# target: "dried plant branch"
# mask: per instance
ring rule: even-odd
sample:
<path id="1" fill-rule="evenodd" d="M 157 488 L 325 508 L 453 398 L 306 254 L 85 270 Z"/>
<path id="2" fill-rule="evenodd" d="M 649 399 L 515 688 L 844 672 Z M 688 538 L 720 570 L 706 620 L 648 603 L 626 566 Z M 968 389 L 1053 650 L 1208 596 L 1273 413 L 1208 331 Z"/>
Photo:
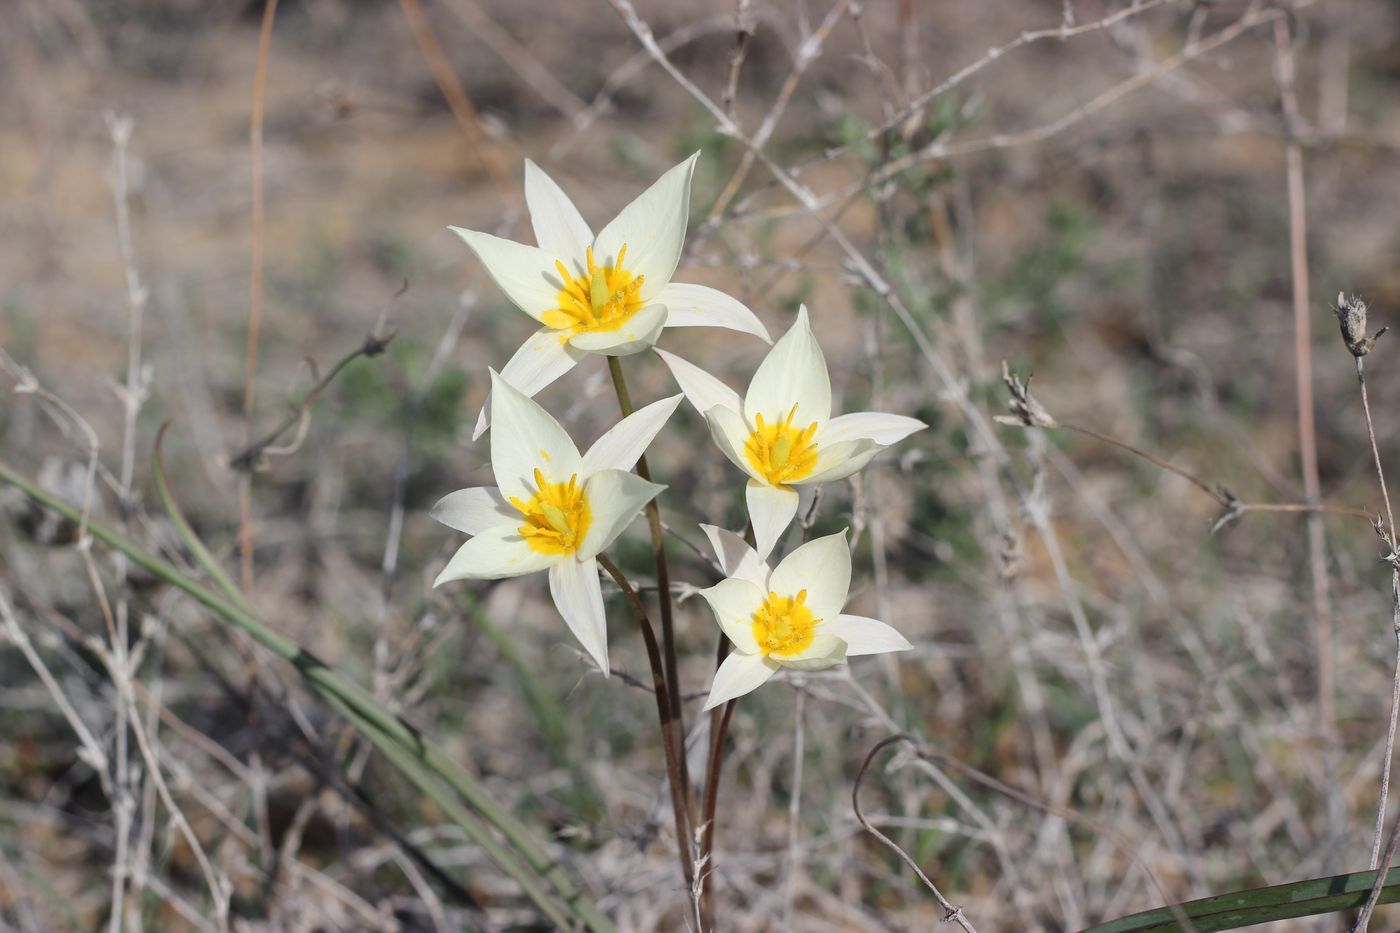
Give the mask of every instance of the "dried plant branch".
<path id="1" fill-rule="evenodd" d="M 962 908 L 952 904 L 928 877 L 913 858 L 902 848 L 872 824 L 866 817 L 861 808 L 859 794 L 865 776 L 876 757 L 891 745 L 904 742 L 913 743 L 912 737 L 900 734 L 885 738 L 875 745 L 864 759 L 853 784 L 851 797 L 854 814 L 865 830 L 890 849 L 907 865 L 912 869 L 920 880 L 930 891 L 944 912 L 943 923 L 957 923 L 966 933 L 976 933 L 975 927 L 965 915 Z"/>
<path id="2" fill-rule="evenodd" d="M 1024 46 L 1047 40 L 1065 41 L 1073 37 L 1108 29 L 1131 17 L 1140 15 L 1156 7 L 1179 2 L 1183 0 L 1141 0 L 1098 20 L 1077 26 L 1066 23 L 1054 28 L 1022 32 L 1016 39 L 988 50 L 984 55 L 933 87 L 914 96 L 906 105 L 887 116 L 883 123 L 869 130 L 862 136 L 836 147 L 829 148 L 822 153 L 792 167 L 791 173 L 795 178 L 817 163 L 838 158 L 858 146 L 875 141 L 918 115 L 936 98 L 956 88 L 981 71 L 1010 53 Z"/>
<path id="3" fill-rule="evenodd" d="M 1295 503 L 1249 503 L 1241 500 L 1222 484 L 1209 482 L 1151 452 L 1088 427 L 1056 420 L 1029 391 L 1029 378 L 1024 384 L 1003 362 L 1003 377 L 1010 395 L 1008 406 L 1014 414 L 1007 416 L 995 416 L 994 420 L 1002 424 L 1026 428 L 1059 429 L 1073 432 L 1110 445 L 1143 459 L 1187 481 L 1217 502 L 1224 509 L 1210 529 L 1213 534 L 1248 512 L 1280 512 L 1314 514 L 1337 514 L 1361 518 L 1372 524 L 1375 520 L 1371 513 L 1359 509 L 1321 504 Z"/>
<path id="4" fill-rule="evenodd" d="M 1276 74 L 1285 126 L 1285 153 L 1293 311 L 1298 430 L 1305 503 L 1316 505 L 1321 497 L 1317 449 L 1313 389 L 1306 212 L 1302 155 L 1297 129 L 1300 122 L 1295 88 L 1295 67 L 1289 18 L 1280 16 L 1273 23 Z M 1340 755 L 1340 740 L 1336 727 L 1334 674 L 1333 619 L 1327 566 L 1325 530 L 1319 515 L 1310 513 L 1306 523 L 1313 610 L 1313 628 L 1316 656 L 1316 687 L 1319 727 L 1323 746 L 1329 820 L 1334 827 L 1339 827 L 1346 811 L 1335 777 Z"/>
<path id="5" fill-rule="evenodd" d="M 305 422 L 311 406 L 317 398 L 349 364 L 361 357 L 372 358 L 383 353 L 397 334 L 394 330 L 383 330 L 380 324 L 373 331 L 364 337 L 361 344 L 343 356 L 324 376 L 317 380 L 286 417 L 259 440 L 249 445 L 230 459 L 230 466 L 244 472 L 266 469 L 266 455 L 278 452 L 273 446 L 288 430 Z"/>
<path id="6" fill-rule="evenodd" d="M 476 0 L 447 0 L 446 7 L 473 30 L 474 35 L 492 50 L 506 67 L 510 69 L 543 100 L 573 124 L 578 125 L 588 105 L 555 76 L 532 52 L 492 19 Z"/>
<path id="7" fill-rule="evenodd" d="M 401 7 L 420 52 L 463 134 L 474 149 L 491 179 L 496 194 L 512 203 L 518 196 L 509 170 L 495 143 L 482 126 L 475 107 L 463 88 L 447 55 L 438 41 L 419 0 L 400 0 Z"/>
<path id="8" fill-rule="evenodd" d="M 245 444 L 251 443 L 252 437 L 259 333 L 261 324 L 264 238 L 263 155 L 263 129 L 271 35 L 279 0 L 268 0 L 264 7 L 259 36 L 253 86 L 250 122 L 250 161 L 251 195 L 249 305 L 243 396 L 243 439 Z M 239 518 L 240 579 L 244 591 L 252 591 L 254 574 L 253 561 L 254 537 L 252 511 L 252 476 L 246 472 L 238 480 Z"/>
<path id="9" fill-rule="evenodd" d="M 1343 338 L 1354 357 L 1358 383 L 1363 405 L 1369 443 L 1386 512 L 1386 525 L 1381 535 L 1389 547 L 1387 559 L 1391 569 L 1392 632 L 1396 640 L 1396 661 L 1393 673 L 1389 715 L 1381 762 L 1381 779 L 1370 859 L 1371 869 L 1379 868 L 1381 839 L 1385 823 L 1397 726 L 1400 715 L 1400 564 L 1397 560 L 1396 528 L 1379 450 L 1364 372 L 1364 357 L 1374 346 L 1376 338 L 1370 338 L 1369 343 L 1357 340 L 1354 333 L 1348 333 L 1348 321 L 1357 326 L 1356 333 L 1365 334 L 1365 305 L 1354 301 L 1348 305 L 1339 295 L 1338 307 L 1347 306 L 1346 316 L 1339 309 L 1339 317 L 1343 317 Z M 1386 869 L 1380 868 L 1380 878 L 1384 877 Z M 1378 895 L 1378 890 L 1373 890 L 1373 897 Z"/>

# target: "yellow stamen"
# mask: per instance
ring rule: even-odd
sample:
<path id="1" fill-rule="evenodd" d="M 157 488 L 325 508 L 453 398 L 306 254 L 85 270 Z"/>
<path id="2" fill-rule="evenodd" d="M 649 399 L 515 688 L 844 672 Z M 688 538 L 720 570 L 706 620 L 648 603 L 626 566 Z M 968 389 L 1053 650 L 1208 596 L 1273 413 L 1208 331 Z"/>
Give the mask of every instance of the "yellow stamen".
<path id="1" fill-rule="evenodd" d="M 523 516 L 525 521 L 517 530 L 534 551 L 547 554 L 572 554 L 577 550 L 586 535 L 591 519 L 591 512 L 588 501 L 577 481 L 577 474 L 572 475 L 567 482 L 548 482 L 538 468 L 533 473 L 536 491 L 528 502 L 512 496 L 511 503 Z"/>
<path id="2" fill-rule="evenodd" d="M 755 415 L 755 428 L 745 442 L 744 451 L 749 462 L 760 475 L 772 485 L 782 485 L 799 480 L 811 474 L 817 465 L 818 451 L 813 439 L 819 426 L 816 421 L 801 429 L 793 426 L 798 405 L 793 405 L 786 416 L 777 423 L 767 423 L 760 412 Z"/>
<path id="3" fill-rule="evenodd" d="M 556 297 L 556 307 L 543 313 L 542 320 L 547 326 L 564 332 L 563 339 L 581 333 L 612 331 L 622 327 L 642 306 L 640 292 L 646 277 L 629 273 L 622 265 L 626 255 L 626 243 L 619 247 L 616 262 L 609 266 L 598 266 L 591 246 L 586 249 L 586 269 L 581 275 L 574 275 L 563 262 L 556 260 L 554 265 L 563 283 Z"/>
<path id="4" fill-rule="evenodd" d="M 799 654 L 810 647 L 814 639 L 816 625 L 819 621 L 805 605 L 807 594 L 805 588 L 794 597 L 782 597 L 771 591 L 764 602 L 752 617 L 752 632 L 762 655 L 790 656 Z"/>

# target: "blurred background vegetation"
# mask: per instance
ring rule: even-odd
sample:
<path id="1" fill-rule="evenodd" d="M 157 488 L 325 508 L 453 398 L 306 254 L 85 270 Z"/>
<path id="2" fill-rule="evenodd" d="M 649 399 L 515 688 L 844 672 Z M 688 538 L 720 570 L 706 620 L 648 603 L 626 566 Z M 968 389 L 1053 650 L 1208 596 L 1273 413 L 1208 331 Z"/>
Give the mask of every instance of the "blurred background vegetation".
<path id="1" fill-rule="evenodd" d="M 1285 146 L 1303 146 L 1318 458 L 1324 503 L 1380 510 L 1355 375 L 1328 306 L 1339 290 L 1364 295 L 1379 327 L 1400 302 L 1400 8 L 1383 0 L 1293 4 L 1007 0 L 635 0 L 671 63 L 762 148 L 760 160 L 653 60 L 608 0 L 424 0 L 427 53 L 406 1 L 282 0 L 272 30 L 261 146 L 265 225 L 253 436 L 280 422 L 317 378 L 371 333 L 395 333 L 385 355 L 353 361 L 314 403 L 296 449 L 269 458 L 253 479 L 255 605 L 279 630 L 345 670 L 439 741 L 541 835 L 622 929 L 676 930 L 687 924 L 651 702 L 626 676 L 603 680 L 574 646 L 538 579 L 430 589 L 458 537 L 426 517 L 441 494 L 490 480 L 485 444 L 468 441 L 487 379 L 533 328 L 493 286 L 448 223 L 530 239 L 518 182 L 524 157 L 544 165 L 598 227 L 665 168 L 700 149 L 683 279 L 730 291 L 780 334 L 806 301 L 832 368 L 838 409 L 901 411 L 932 425 L 852 482 L 825 491 L 808 534 L 855 528 L 853 610 L 892 622 L 917 651 L 763 689 L 737 706 L 718 828 L 717 903 L 724 930 L 926 929 L 942 917 L 925 890 L 854 822 L 850 783 L 870 746 L 895 730 L 1093 824 L 1068 823 L 937 764 L 875 769 L 862 790 L 866 808 L 983 930 L 1068 930 L 1175 898 L 1368 867 L 1395 648 L 1384 547 L 1362 518 L 1325 518 L 1335 721 L 1318 697 L 1319 660 L 1303 518 L 1252 512 L 1212 536 L 1221 505 L 1182 479 L 1086 437 L 990 424 L 1006 405 L 1000 361 L 1026 374 L 1050 412 L 1153 452 L 1249 502 L 1301 503 Z M 11 0 L 0 36 L 0 345 L 5 351 L 0 457 L 69 499 L 80 498 L 87 449 L 69 419 L 21 387 L 23 369 L 93 426 L 103 457 L 93 514 L 182 565 L 191 563 L 154 496 L 150 452 L 160 424 L 175 497 L 230 572 L 237 568 L 238 493 L 253 234 L 249 131 L 262 1 Z M 444 929 L 534 929 L 541 922 L 515 889 L 278 662 L 226 632 L 189 601 L 98 553 L 102 579 L 126 603 L 164 776 L 209 857 L 233 885 L 237 929 Z M 117 836 L 110 802 L 49 690 L 11 637 L 0 649 L 0 927 L 92 930 L 108 924 Z M 0 491 L 0 590 L 98 743 L 115 744 L 113 683 L 91 644 L 108 636 L 71 527 L 9 490 Z M 743 527 L 739 479 L 686 408 L 651 453 L 679 581 L 709 585 L 697 522 Z M 139 759 L 132 758 L 138 874 L 125 907 L 127 928 L 196 929 L 209 903 L 202 876 Z M 603 363 L 594 357 L 540 397 L 586 443 L 618 418 Z M 695 767 L 706 748 L 698 701 L 712 673 L 717 628 L 696 600 L 678 618 Z M 764 351 L 759 341 L 699 330 L 667 332 L 661 343 L 741 386 Z M 131 267 L 146 285 L 131 491 L 121 490 Z M 1394 347 L 1382 339 L 1368 373 L 1383 459 L 1397 468 Z M 134 264 L 124 263 L 114 205 L 113 115 L 132 121 L 125 176 Z M 646 679 L 641 643 L 619 600 L 611 634 L 614 669 Z M 1301 120 L 1290 127 L 1280 109 L 1278 22 L 1292 37 Z M 658 359 L 625 360 L 639 403 L 676 391 Z M 650 581 L 649 545 L 638 527 L 618 545 L 621 564 Z M 462 89 L 455 117 L 432 48 Z M 807 189 L 820 207 L 800 203 L 771 167 Z M 1011 42 L 939 94 L 926 93 Z"/>

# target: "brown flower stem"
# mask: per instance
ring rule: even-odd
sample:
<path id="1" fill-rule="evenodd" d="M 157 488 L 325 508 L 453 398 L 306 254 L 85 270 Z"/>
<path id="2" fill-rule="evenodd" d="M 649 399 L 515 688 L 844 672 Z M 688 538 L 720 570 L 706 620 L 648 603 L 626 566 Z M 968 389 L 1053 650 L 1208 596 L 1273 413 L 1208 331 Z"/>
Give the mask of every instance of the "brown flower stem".
<path id="1" fill-rule="evenodd" d="M 712 886 L 707 883 L 713 868 L 714 826 L 727 732 L 736 700 L 730 700 L 721 707 L 711 711 L 710 738 L 698 841 L 698 881 L 701 924 L 701 933 L 714 929 Z M 730 642 L 721 634 L 717 651 L 716 670 L 722 665 L 730 650 Z"/>
<path id="2" fill-rule="evenodd" d="M 693 819 L 694 812 L 686 759 L 684 718 L 673 623 L 673 604 L 663 530 L 658 503 L 652 498 L 645 509 L 653 546 L 660 612 L 661 644 L 665 685 L 669 701 L 670 719 L 665 725 L 676 748 L 682 777 L 682 802 L 688 815 Z M 634 409 L 618 357 L 608 356 L 608 366 L 623 416 L 631 415 Z M 647 460 L 644 454 L 636 463 L 636 473 L 646 481 L 652 480 Z"/>
<path id="3" fill-rule="evenodd" d="M 679 758 L 677 745 L 668 726 L 673 720 L 669 694 L 665 685 L 660 651 L 652 624 L 635 589 L 616 565 L 606 555 L 598 554 L 597 562 L 613 579 L 631 604 L 643 636 L 652 674 L 652 684 L 657 706 L 676 829 L 678 854 L 688 891 L 694 889 L 694 870 L 690 848 L 691 835 L 683 788 L 687 783 Z"/>

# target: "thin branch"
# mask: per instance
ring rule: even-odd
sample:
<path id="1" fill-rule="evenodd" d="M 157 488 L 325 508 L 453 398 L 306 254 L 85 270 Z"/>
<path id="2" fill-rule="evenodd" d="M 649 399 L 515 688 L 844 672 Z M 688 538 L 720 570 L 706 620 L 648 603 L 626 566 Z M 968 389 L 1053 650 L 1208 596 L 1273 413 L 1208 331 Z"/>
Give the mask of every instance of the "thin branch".
<path id="1" fill-rule="evenodd" d="M 1289 18 L 1281 16 L 1273 24 L 1276 74 L 1285 127 L 1285 155 L 1293 313 L 1298 432 L 1305 501 L 1314 505 L 1321 500 L 1313 390 L 1307 227 L 1302 154 L 1298 137 L 1299 115 L 1295 87 L 1295 66 Z M 1322 740 L 1329 824 L 1339 832 L 1346 808 L 1335 779 L 1340 751 L 1336 723 L 1334 678 L 1333 621 L 1326 556 L 1325 530 L 1319 515 L 1310 513 L 1306 524 L 1316 660 L 1318 726 Z"/>
<path id="2" fill-rule="evenodd" d="M 263 468 L 270 449 L 286 432 L 304 421 L 311 406 L 317 398 L 351 362 L 361 357 L 371 358 L 382 354 L 397 334 L 393 331 L 382 333 L 377 329 L 364 338 L 361 344 L 341 358 L 324 377 L 318 380 L 289 414 L 279 424 L 260 439 L 232 457 L 229 464 L 234 468 L 245 472 Z"/>
<path id="3" fill-rule="evenodd" d="M 251 194 L 252 208 L 250 230 L 251 243 L 248 322 L 243 397 L 243 435 L 245 444 L 251 442 L 259 335 L 261 319 L 264 241 L 263 158 L 263 129 L 270 42 L 279 0 L 266 0 L 260 29 L 254 78 L 250 123 L 251 177 Z M 244 473 L 238 484 L 239 518 L 240 581 L 244 590 L 251 592 L 253 587 L 253 562 L 252 483 L 250 474 Z"/>
<path id="4" fill-rule="evenodd" d="M 875 745 L 867 755 L 858 772 L 852 787 L 852 805 L 855 817 L 870 834 L 897 854 L 900 859 L 913 870 L 922 883 L 931 891 L 944 912 L 943 921 L 956 923 L 967 933 L 976 933 L 976 929 L 960 907 L 952 904 L 928 877 L 913 858 L 902 848 L 873 825 L 866 817 L 861 808 L 859 794 L 862 783 L 868 770 L 875 759 L 883 750 L 894 744 L 902 742 L 915 743 L 911 736 L 898 734 L 886 738 Z"/>
<path id="5" fill-rule="evenodd" d="M 513 182 L 510 172 L 496 146 L 483 128 L 475 107 L 463 88 L 446 53 L 436 38 L 419 0 L 400 0 L 400 4 L 420 52 L 462 132 L 480 157 L 497 193 L 502 197 L 514 201 L 517 187 Z"/>

